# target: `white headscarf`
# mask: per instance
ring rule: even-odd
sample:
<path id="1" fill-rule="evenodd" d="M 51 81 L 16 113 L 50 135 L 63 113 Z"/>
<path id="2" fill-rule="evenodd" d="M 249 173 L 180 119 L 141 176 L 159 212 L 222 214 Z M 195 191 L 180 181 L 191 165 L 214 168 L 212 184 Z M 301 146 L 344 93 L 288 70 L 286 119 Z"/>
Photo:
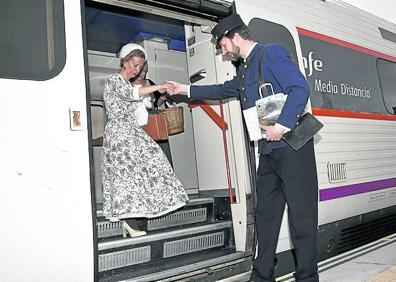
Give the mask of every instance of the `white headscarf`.
<path id="1" fill-rule="evenodd" d="M 143 47 L 137 44 L 133 43 L 129 43 L 129 44 L 124 45 L 121 49 L 118 56 L 121 60 L 134 50 L 140 49 L 145 55 L 147 58 L 146 53 Z"/>

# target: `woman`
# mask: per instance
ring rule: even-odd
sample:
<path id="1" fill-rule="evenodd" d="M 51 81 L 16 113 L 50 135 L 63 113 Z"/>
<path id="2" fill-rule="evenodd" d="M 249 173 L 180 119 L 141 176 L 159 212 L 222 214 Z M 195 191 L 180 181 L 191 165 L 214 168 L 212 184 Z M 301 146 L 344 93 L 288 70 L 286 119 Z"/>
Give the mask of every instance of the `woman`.
<path id="1" fill-rule="evenodd" d="M 120 72 L 110 75 L 104 89 L 104 101 L 107 119 L 104 136 L 102 166 L 103 200 L 103 210 L 105 218 L 114 222 L 129 218 L 145 217 L 149 218 L 161 216 L 185 205 L 188 197 L 166 158 L 159 146 L 148 136 L 142 128 L 138 108 L 143 102 L 142 97 L 159 90 L 164 91 L 173 88 L 167 83 L 150 86 L 132 85 L 129 80 L 139 74 L 145 62 L 145 53 L 143 48 L 136 44 L 127 44 L 120 50 L 121 66 Z M 123 220 L 122 224 L 124 237 L 129 233 L 131 237 L 147 234 L 143 231 L 138 231 Z"/>

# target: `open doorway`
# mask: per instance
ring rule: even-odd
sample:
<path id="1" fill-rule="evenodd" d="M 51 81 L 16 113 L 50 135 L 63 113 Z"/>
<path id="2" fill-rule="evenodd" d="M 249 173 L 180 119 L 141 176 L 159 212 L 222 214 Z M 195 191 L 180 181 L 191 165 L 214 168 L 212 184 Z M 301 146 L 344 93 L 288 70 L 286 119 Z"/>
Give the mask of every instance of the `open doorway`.
<path id="1" fill-rule="evenodd" d="M 210 168 L 206 158 L 199 163 L 199 158 L 213 157 L 202 149 L 210 137 L 201 134 L 197 142 L 195 134 L 206 126 L 195 119 L 187 99 L 175 97 L 176 106 L 183 107 L 184 129 L 182 133 L 171 135 L 167 141 L 169 152 L 164 151 L 171 160 L 174 170 L 190 197 L 190 201 L 186 207 L 161 217 L 152 219 L 138 219 L 139 227 L 148 232 L 146 236 L 122 239 L 121 223 L 104 220 L 102 209 L 102 192 L 100 168 L 104 126 L 106 121 L 103 105 L 103 88 L 108 75 L 118 71 L 119 65 L 117 53 L 124 44 L 131 42 L 139 44 L 146 50 L 149 69 L 147 77 L 156 83 L 168 80 L 174 80 L 186 84 L 190 83 L 187 52 L 186 43 L 186 24 L 190 29 L 201 28 L 195 23 L 189 23 L 184 20 L 168 17 L 163 17 L 137 10 L 90 3 L 86 8 L 88 58 L 91 98 L 92 138 L 97 213 L 98 241 L 98 268 L 100 281 L 109 281 L 132 278 L 144 281 L 156 281 L 165 277 L 181 277 L 186 270 L 197 273 L 190 276 L 208 277 L 207 268 L 217 266 L 217 274 L 207 281 L 215 281 L 220 277 L 226 277 L 250 268 L 250 253 L 236 252 L 234 244 L 230 205 L 225 187 L 214 184 L 218 180 L 205 177 L 205 171 L 216 172 L 216 166 Z M 215 82 L 214 50 L 210 42 L 206 43 L 213 50 L 207 56 L 213 66 L 211 71 Z M 236 260 L 231 268 L 225 268 L 226 264 Z M 202 35 L 210 37 L 210 33 Z M 219 158 L 223 157 L 221 150 Z"/>

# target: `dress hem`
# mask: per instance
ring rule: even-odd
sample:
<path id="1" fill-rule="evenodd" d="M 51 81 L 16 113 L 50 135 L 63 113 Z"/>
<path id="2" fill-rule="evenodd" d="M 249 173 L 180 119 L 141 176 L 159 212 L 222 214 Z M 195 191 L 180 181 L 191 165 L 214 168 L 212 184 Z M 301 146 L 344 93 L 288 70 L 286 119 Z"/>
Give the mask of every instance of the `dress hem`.
<path id="1" fill-rule="evenodd" d="M 153 215 L 149 214 L 142 214 L 130 213 L 121 215 L 117 217 L 106 217 L 106 219 L 112 222 L 117 222 L 124 219 L 135 218 L 152 218 L 159 217 L 166 214 L 176 210 L 186 205 L 186 202 L 175 206 L 173 206 L 169 209 L 160 213 Z"/>

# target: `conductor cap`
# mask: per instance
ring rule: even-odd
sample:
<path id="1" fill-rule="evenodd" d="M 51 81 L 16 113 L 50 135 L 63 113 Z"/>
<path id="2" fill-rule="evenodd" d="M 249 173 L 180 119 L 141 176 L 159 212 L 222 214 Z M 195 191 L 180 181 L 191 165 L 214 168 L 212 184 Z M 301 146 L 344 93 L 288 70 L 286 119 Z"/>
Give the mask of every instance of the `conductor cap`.
<path id="1" fill-rule="evenodd" d="M 217 47 L 219 47 L 219 44 L 222 38 L 226 35 L 231 31 L 237 28 L 245 25 L 241 18 L 239 14 L 233 14 L 223 19 L 212 29 L 211 34 L 215 36 L 217 41 Z"/>

